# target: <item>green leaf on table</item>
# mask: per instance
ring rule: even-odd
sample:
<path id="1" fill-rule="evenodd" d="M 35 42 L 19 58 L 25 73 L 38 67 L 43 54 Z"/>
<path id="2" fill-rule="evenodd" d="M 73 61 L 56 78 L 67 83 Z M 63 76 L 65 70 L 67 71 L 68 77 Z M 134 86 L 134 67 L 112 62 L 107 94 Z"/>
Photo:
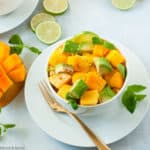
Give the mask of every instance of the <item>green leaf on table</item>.
<path id="1" fill-rule="evenodd" d="M 41 52 L 38 48 L 34 47 L 28 47 L 29 50 L 34 53 L 40 55 L 41 53 Z"/>
<path id="2" fill-rule="evenodd" d="M 11 44 L 20 45 L 24 45 L 24 44 L 21 38 L 18 34 L 15 34 L 11 36 L 9 40 L 10 45 Z"/>
<path id="3" fill-rule="evenodd" d="M 4 135 L 2 134 L 6 132 L 7 132 L 8 129 L 13 128 L 17 125 L 13 124 L 0 124 L 0 136 Z"/>
<path id="4" fill-rule="evenodd" d="M 144 90 L 146 87 L 142 85 L 137 85 L 136 84 L 128 86 L 125 92 L 123 93 L 122 100 L 123 105 L 129 110 L 129 112 L 133 113 L 135 111 L 137 102 L 141 102 L 139 101 L 145 100 L 143 99 L 147 96 L 144 94 L 136 94 Z"/>
<path id="5" fill-rule="evenodd" d="M 17 45 L 9 47 L 11 48 L 10 53 L 10 54 L 14 54 L 15 53 L 19 55 L 19 53 L 20 55 L 23 49 L 23 45 Z"/>
<path id="6" fill-rule="evenodd" d="M 136 101 L 140 101 L 145 100 L 143 99 L 147 96 L 143 94 L 135 94 L 135 99 Z"/>
<path id="7" fill-rule="evenodd" d="M 95 44 L 103 44 L 104 42 L 104 40 L 96 36 L 92 38 L 92 43 Z"/>
<path id="8" fill-rule="evenodd" d="M 142 85 L 139 85 L 136 84 L 128 86 L 128 90 L 132 91 L 133 92 L 140 92 L 146 89 L 146 87 Z"/>
<path id="9" fill-rule="evenodd" d="M 136 103 L 137 103 L 135 99 L 134 93 L 130 91 L 125 91 L 122 98 L 122 102 L 127 109 L 132 113 L 134 112 L 136 107 Z"/>
<path id="10" fill-rule="evenodd" d="M 8 129 L 9 128 L 13 128 L 17 125 L 13 124 L 4 124 L 3 126 Z"/>

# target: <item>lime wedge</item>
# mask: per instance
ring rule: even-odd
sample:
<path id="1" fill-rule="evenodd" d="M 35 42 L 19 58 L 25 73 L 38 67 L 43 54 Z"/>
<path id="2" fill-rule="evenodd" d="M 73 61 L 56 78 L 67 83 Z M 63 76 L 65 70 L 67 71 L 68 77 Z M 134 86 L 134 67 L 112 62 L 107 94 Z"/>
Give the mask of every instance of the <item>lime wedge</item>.
<path id="1" fill-rule="evenodd" d="M 137 0 L 112 0 L 112 4 L 117 8 L 118 8 L 122 10 L 126 10 L 133 7 L 136 1 Z"/>
<path id="2" fill-rule="evenodd" d="M 60 14 L 66 11 L 68 7 L 68 0 L 44 0 L 43 3 L 43 5 L 46 11 L 53 14 Z"/>
<path id="3" fill-rule="evenodd" d="M 40 41 L 46 44 L 51 44 L 55 42 L 60 38 L 61 34 L 61 28 L 59 24 L 55 22 L 51 21 L 46 21 L 41 23 L 37 26 L 36 31 L 37 32 L 35 32 L 37 36 Z"/>
<path id="4" fill-rule="evenodd" d="M 31 20 L 30 24 L 33 31 L 35 31 L 37 26 L 41 23 L 45 21 L 55 21 L 55 19 L 52 15 L 45 13 L 39 13 L 34 16 L 33 17 Z"/>
<path id="5" fill-rule="evenodd" d="M 79 34 L 74 36 L 72 40 L 73 41 L 80 44 L 83 43 L 92 43 L 92 38 L 94 37 L 98 37 L 98 35 L 92 32 L 88 31 L 85 31 Z"/>

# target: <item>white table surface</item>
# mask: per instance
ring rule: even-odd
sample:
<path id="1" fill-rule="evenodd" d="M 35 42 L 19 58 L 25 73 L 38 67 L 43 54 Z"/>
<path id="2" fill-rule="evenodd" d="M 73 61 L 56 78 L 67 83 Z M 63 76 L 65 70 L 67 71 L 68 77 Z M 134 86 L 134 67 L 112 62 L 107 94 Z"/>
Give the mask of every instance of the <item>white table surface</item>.
<path id="1" fill-rule="evenodd" d="M 95 31 L 100 34 L 106 35 L 114 39 L 118 40 L 127 46 L 139 56 L 147 68 L 150 74 L 150 50 L 149 46 L 150 40 L 150 0 L 138 0 L 134 8 L 129 11 L 120 11 L 112 7 L 110 0 L 70 0 L 70 6 L 68 11 L 64 14 L 56 17 L 57 21 L 61 24 L 62 28 L 62 39 L 84 30 L 88 30 Z M 25 103 L 23 90 L 12 103 L 3 109 L 2 115 L 0 115 L 0 121 L 16 123 L 17 127 L 11 130 L 9 130 L 8 134 L 1 138 L 0 139 L 0 150 L 2 146 L 24 146 L 26 150 L 83 150 L 86 148 L 73 147 L 62 143 L 50 137 L 46 134 L 40 129 L 38 127 L 31 118 L 27 110 Z M 123 139 L 109 146 L 114 150 L 148 150 L 150 146 L 150 109 L 149 111 L 144 119 L 141 123 L 133 132 Z M 21 25 L 15 29 L 11 31 L 4 34 L 0 34 L 0 40 L 8 41 L 8 40 L 11 35 L 16 33 L 20 35 L 26 44 L 38 47 L 42 50 L 48 46 L 39 42 L 36 37 L 30 29 L 29 24 L 29 19 Z M 25 49 L 22 55 L 27 67 L 28 69 L 36 57 L 34 54 L 32 54 Z M 39 4 L 34 13 L 35 14 L 43 9 L 40 0 Z M 88 148 L 91 150 L 95 150 L 97 148 Z"/>

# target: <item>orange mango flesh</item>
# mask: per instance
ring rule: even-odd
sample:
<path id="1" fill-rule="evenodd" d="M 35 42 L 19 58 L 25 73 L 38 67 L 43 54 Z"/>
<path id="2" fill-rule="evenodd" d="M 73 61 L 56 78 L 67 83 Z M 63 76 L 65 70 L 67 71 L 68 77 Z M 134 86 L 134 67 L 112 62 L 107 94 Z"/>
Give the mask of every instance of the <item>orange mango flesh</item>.
<path id="1" fill-rule="evenodd" d="M 10 52 L 10 47 L 6 44 L 5 43 L 0 41 L 0 63 L 8 57 Z"/>
<path id="2" fill-rule="evenodd" d="M 14 70 L 13 70 L 8 74 L 11 79 L 15 82 L 20 82 L 25 80 L 26 72 L 25 66 L 22 64 L 21 65 Z"/>
<path id="3" fill-rule="evenodd" d="M 26 76 L 26 69 L 21 59 L 17 54 L 13 54 L 9 55 L 10 51 L 10 47 L 6 44 L 2 42 L 0 42 L 0 107 L 2 107 L 6 105 L 11 102 L 21 89 L 23 87 Z"/>
<path id="4" fill-rule="evenodd" d="M 7 73 L 14 69 L 22 63 L 21 59 L 17 54 L 14 54 L 10 55 L 4 60 L 2 64 L 4 68 Z"/>
<path id="5" fill-rule="evenodd" d="M 6 92 L 8 89 L 13 83 L 9 78 L 2 67 L 0 65 L 0 87 L 1 91 Z"/>

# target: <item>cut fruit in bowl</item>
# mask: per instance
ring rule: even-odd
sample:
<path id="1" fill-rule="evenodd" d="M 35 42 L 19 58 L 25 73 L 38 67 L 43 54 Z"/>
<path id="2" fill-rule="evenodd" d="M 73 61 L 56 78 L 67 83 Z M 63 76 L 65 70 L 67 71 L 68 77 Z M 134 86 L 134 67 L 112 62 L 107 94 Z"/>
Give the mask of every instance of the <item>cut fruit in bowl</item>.
<path id="1" fill-rule="evenodd" d="M 128 76 L 128 65 L 126 56 L 123 48 L 118 46 L 114 43 L 100 37 L 96 34 L 92 32 L 88 32 L 86 31 L 66 40 L 59 45 L 56 46 L 51 53 L 48 59 L 48 63 L 46 66 L 47 81 L 49 85 L 51 91 L 53 95 L 59 102 L 70 110 L 76 113 L 82 112 L 84 110 L 96 108 L 103 107 L 119 97 L 119 96 L 125 88 Z"/>

